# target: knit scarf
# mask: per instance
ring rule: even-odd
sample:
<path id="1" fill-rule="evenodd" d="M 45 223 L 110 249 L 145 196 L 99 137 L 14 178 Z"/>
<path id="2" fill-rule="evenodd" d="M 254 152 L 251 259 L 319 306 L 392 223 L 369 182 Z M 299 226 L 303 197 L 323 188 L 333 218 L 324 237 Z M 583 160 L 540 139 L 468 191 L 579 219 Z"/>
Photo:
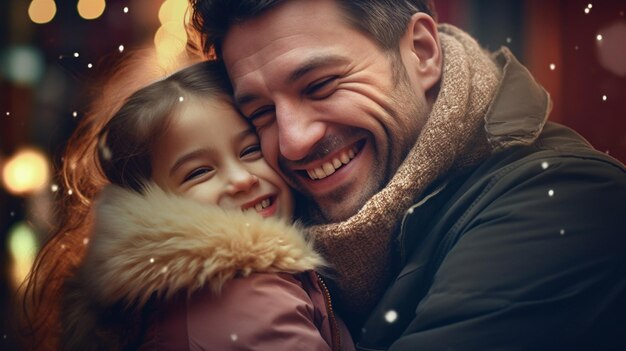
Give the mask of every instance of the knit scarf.
<path id="1" fill-rule="evenodd" d="M 368 314 L 381 296 L 392 274 L 392 258 L 394 235 L 405 212 L 425 190 L 431 184 L 439 178 L 457 170 L 474 165 L 485 159 L 491 152 L 484 130 L 484 117 L 497 90 L 501 73 L 489 54 L 482 49 L 474 39 L 459 29 L 450 25 L 440 24 L 438 29 L 443 55 L 443 69 L 438 97 L 432 107 L 430 115 L 415 144 L 386 187 L 367 201 L 360 211 L 350 218 L 342 222 L 311 227 L 309 233 L 314 239 L 317 249 L 332 263 L 334 279 L 333 300 L 347 317 L 360 319 Z"/>

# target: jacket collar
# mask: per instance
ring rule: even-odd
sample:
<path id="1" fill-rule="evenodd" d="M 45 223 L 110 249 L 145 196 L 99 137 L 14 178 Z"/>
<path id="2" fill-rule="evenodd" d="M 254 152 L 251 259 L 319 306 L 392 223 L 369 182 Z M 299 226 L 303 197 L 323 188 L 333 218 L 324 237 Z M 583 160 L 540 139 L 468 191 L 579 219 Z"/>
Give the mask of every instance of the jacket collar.
<path id="1" fill-rule="evenodd" d="M 496 96 L 485 116 L 485 129 L 489 142 L 496 151 L 512 146 L 530 144 L 537 138 L 547 120 L 552 105 L 549 95 L 534 79 L 531 74 L 514 56 L 508 48 L 504 47 L 493 54 L 496 62 L 502 69 L 502 75 Z"/>

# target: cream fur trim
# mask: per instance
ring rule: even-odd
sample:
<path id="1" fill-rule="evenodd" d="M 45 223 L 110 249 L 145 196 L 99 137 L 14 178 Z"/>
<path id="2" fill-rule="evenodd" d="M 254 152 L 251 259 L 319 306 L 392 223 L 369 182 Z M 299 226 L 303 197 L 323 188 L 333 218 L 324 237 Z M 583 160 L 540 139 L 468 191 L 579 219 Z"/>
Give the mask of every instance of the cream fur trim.
<path id="1" fill-rule="evenodd" d="M 166 193 L 156 186 L 149 185 L 143 196 L 135 192 L 111 185 L 103 191 L 96 207 L 96 224 L 80 274 L 93 295 L 101 303 L 108 304 L 124 301 L 128 304 L 137 303 L 140 308 L 153 293 L 166 298 L 182 290 L 190 294 L 206 286 L 218 293 L 225 282 L 237 276 L 245 276 L 253 272 L 301 272 L 318 268 L 324 265 L 323 260 L 304 239 L 297 227 L 276 219 L 264 219 L 254 213 L 227 212 L 219 208 L 204 205 Z"/>

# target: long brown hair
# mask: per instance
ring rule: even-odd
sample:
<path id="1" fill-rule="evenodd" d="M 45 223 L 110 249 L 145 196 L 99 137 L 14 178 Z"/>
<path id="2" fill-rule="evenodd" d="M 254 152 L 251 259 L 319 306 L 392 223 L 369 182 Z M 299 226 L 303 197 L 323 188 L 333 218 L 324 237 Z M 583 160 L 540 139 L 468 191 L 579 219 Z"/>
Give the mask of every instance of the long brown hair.
<path id="1" fill-rule="evenodd" d="M 27 280 L 21 290 L 21 307 L 20 320 L 23 348 L 35 350 L 57 350 L 59 346 L 59 337 L 61 328 L 59 320 L 59 309 L 65 280 L 71 275 L 84 254 L 92 222 L 91 205 L 94 198 L 108 181 L 99 168 L 98 155 L 98 138 L 103 128 L 129 95 L 138 89 L 168 74 L 165 70 L 158 65 L 156 55 L 153 49 L 139 49 L 132 52 L 128 50 L 122 61 L 118 61 L 95 82 L 91 91 L 93 95 L 90 109 L 79 122 L 65 146 L 61 166 L 58 172 L 58 177 L 62 184 L 55 207 L 58 223 L 55 230 L 51 232 L 39 253 Z"/>

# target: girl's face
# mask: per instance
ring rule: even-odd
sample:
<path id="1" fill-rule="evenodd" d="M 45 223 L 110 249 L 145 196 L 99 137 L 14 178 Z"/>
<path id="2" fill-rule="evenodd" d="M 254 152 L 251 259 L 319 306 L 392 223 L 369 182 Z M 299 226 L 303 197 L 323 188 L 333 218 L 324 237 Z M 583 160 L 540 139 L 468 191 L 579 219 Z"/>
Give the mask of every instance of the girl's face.
<path id="1" fill-rule="evenodd" d="M 205 99 L 185 97 L 174 114 L 171 124 L 160 139 L 156 141 L 152 153 L 152 178 L 160 186 L 166 190 L 205 204 L 213 204 L 226 209 L 239 209 L 245 211 L 255 211 L 264 217 L 278 216 L 280 218 L 291 219 L 293 212 L 293 199 L 291 191 L 283 180 L 266 162 L 261 152 L 259 141 L 254 131 L 236 111 L 229 102 L 216 98 Z"/>

